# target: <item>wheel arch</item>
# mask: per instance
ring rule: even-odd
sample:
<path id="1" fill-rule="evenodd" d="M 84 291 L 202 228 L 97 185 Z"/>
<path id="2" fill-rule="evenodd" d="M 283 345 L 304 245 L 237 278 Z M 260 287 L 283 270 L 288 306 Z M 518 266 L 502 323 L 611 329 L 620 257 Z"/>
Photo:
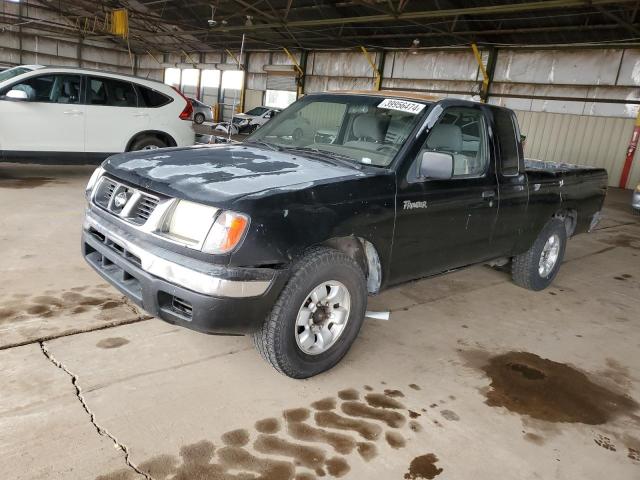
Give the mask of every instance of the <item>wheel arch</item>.
<path id="1" fill-rule="evenodd" d="M 147 136 L 152 136 L 157 138 L 166 143 L 168 147 L 173 147 L 177 146 L 177 143 L 173 137 L 169 134 L 165 132 L 158 130 L 147 130 L 136 133 L 126 144 L 125 152 L 130 152 L 132 146 L 136 141 L 142 137 Z"/>
<path id="2" fill-rule="evenodd" d="M 369 241 L 361 237 L 350 235 L 351 236 L 334 237 L 321 243 L 322 246 L 326 246 L 335 249 L 344 253 L 355 260 L 362 269 L 367 281 L 367 289 L 370 294 L 375 294 L 379 292 L 382 281 L 382 264 L 376 247 Z"/>
<path id="3" fill-rule="evenodd" d="M 565 207 L 555 212 L 552 216 L 552 218 L 556 218 L 562 220 L 565 225 L 567 236 L 568 239 L 573 235 L 576 229 L 578 218 L 578 214 L 577 209 L 569 207 Z"/>

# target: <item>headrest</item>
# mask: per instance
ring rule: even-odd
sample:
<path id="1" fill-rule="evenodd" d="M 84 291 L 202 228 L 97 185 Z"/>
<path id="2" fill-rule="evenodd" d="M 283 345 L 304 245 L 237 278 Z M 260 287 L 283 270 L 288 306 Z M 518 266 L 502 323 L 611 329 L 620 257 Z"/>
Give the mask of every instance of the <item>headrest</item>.
<path id="1" fill-rule="evenodd" d="M 355 118 L 353 125 L 353 133 L 355 137 L 359 139 L 364 138 L 369 138 L 381 142 L 383 141 L 389 124 L 389 117 L 378 116 L 367 114 L 362 114 Z"/>
<path id="2" fill-rule="evenodd" d="M 463 144 L 461 128 L 459 126 L 447 124 L 437 124 L 431 131 L 427 143 L 427 148 L 435 150 L 445 150 L 451 152 L 458 152 L 462 151 Z"/>

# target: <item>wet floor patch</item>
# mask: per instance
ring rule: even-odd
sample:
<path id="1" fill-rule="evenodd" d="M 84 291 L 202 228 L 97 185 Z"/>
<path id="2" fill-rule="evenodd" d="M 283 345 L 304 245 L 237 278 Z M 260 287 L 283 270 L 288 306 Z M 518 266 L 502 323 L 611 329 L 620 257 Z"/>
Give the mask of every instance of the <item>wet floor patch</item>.
<path id="1" fill-rule="evenodd" d="M 96 345 L 98 348 L 107 349 L 111 349 L 120 347 L 129 343 L 130 342 L 126 338 L 118 337 L 109 337 L 111 338 L 106 338 L 99 341 Z"/>
<path id="2" fill-rule="evenodd" d="M 592 425 L 602 424 L 617 416 L 631 414 L 639 408 L 638 403 L 626 394 L 613 391 L 593 382 L 584 372 L 565 364 L 552 361 L 527 352 L 510 352 L 500 355 L 494 356 L 481 368 L 491 380 L 490 388 L 486 392 L 486 404 L 495 407 L 503 407 L 516 413 L 551 422 L 582 423 Z"/>
<path id="3" fill-rule="evenodd" d="M 123 296 L 110 289 L 106 283 L 98 286 L 86 287 L 76 287 L 66 290 L 49 290 L 30 295 L 18 294 L 0 298 L 0 324 L 23 320 L 36 317 L 45 318 L 51 318 L 75 315 L 90 311 L 95 311 L 97 317 L 106 320 L 113 318 L 117 314 L 112 311 L 121 307 L 129 308 Z"/>
<path id="4" fill-rule="evenodd" d="M 28 177 L 18 177 L 4 174 L 0 176 L 0 189 L 27 189 L 40 187 L 47 184 L 55 182 L 60 184 L 61 182 L 51 177 L 36 176 Z"/>
<path id="5" fill-rule="evenodd" d="M 407 423 L 411 410 L 383 392 L 379 393 L 369 390 L 363 395 L 356 389 L 341 390 L 337 395 L 312 402 L 310 408 L 302 407 L 283 410 L 280 415 L 256 421 L 253 429 L 236 429 L 223 433 L 218 441 L 203 440 L 182 446 L 178 456 L 167 454 L 157 455 L 139 464 L 139 469 L 155 479 L 268 480 L 317 480 L 321 478 L 347 478 L 357 462 L 372 463 L 384 452 L 400 452 L 424 430 L 424 426 L 414 419 Z M 443 471 L 436 466 L 437 457 L 431 453 L 414 458 L 410 463 L 406 479 L 432 479 Z M 98 480 L 132 480 L 137 477 L 132 469 L 122 469 L 99 477 Z M 399 391 L 398 397 L 411 404 L 411 398 Z"/>
<path id="6" fill-rule="evenodd" d="M 441 473 L 442 473 L 443 469 L 436 466 L 438 460 L 437 456 L 432 453 L 428 453 L 417 457 L 412 460 L 409 467 L 409 471 L 403 477 L 408 480 L 425 479 L 432 480 Z"/>

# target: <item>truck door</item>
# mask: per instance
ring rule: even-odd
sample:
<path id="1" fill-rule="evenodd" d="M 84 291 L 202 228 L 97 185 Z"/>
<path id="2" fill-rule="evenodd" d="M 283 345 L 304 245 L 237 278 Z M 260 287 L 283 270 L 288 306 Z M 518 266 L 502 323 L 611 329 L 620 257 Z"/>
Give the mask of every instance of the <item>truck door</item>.
<path id="1" fill-rule="evenodd" d="M 429 275 L 481 261 L 490 257 L 492 234 L 498 211 L 497 183 L 488 134 L 486 106 L 452 106 L 444 109 L 434 126 L 417 139 L 421 146 L 414 158 L 407 161 L 408 166 L 405 170 L 399 169 L 396 211 L 396 224 L 391 265 L 391 282 L 398 282 Z M 421 178 L 419 165 L 423 153 L 429 150 L 453 155 L 454 163 L 452 179 L 442 180 Z"/>

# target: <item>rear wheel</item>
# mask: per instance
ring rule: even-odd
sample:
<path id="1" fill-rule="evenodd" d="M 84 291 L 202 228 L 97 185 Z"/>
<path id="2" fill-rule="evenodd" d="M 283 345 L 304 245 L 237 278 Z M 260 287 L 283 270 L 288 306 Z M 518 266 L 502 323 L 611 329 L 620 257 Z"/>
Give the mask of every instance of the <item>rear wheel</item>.
<path id="1" fill-rule="evenodd" d="M 558 272 L 563 259 L 566 246 L 567 235 L 564 221 L 554 218 L 547 223 L 529 250 L 513 258 L 512 267 L 512 276 L 514 283 L 524 288 L 536 291 L 543 290 L 551 284 Z"/>
<path id="2" fill-rule="evenodd" d="M 296 264 L 290 280 L 283 290 L 272 311 L 259 330 L 253 334 L 254 344 L 265 360 L 281 373 L 293 378 L 307 378 L 325 371 L 336 365 L 348 351 L 356 338 L 364 318 L 367 297 L 366 282 L 362 269 L 353 259 L 341 252 L 327 248 L 316 248 L 311 251 Z"/>
<path id="3" fill-rule="evenodd" d="M 144 135 L 135 141 L 131 146 L 130 151 L 147 150 L 151 150 L 155 149 L 164 148 L 168 146 L 165 142 L 154 136 L 148 135 Z"/>

